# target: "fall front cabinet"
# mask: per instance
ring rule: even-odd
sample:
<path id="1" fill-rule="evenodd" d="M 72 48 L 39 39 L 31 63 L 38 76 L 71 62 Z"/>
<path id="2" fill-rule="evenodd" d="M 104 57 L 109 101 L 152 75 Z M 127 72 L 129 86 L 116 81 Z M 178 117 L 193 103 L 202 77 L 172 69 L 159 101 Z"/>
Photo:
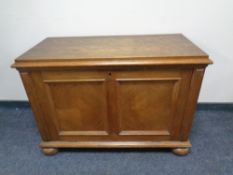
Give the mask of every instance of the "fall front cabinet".
<path id="1" fill-rule="evenodd" d="M 199 91 L 205 68 L 211 62 L 206 54 L 181 35 L 147 35 L 143 36 L 88 37 L 58 38 L 48 38 L 18 58 L 14 65 L 19 71 L 36 118 L 43 142 L 40 145 L 45 154 L 53 154 L 57 152 L 57 148 L 82 147 L 94 148 L 99 147 L 107 148 L 130 147 L 162 147 L 173 148 L 173 152 L 180 155 L 188 153 L 188 149 L 191 145 L 188 139 Z"/>

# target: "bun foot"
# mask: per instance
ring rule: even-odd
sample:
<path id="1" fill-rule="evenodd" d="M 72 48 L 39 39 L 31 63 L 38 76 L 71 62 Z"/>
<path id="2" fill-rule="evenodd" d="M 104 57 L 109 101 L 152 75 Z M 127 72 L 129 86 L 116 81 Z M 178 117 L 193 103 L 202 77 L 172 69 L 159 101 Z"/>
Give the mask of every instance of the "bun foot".
<path id="1" fill-rule="evenodd" d="M 189 152 L 189 148 L 175 148 L 171 150 L 173 151 L 172 152 L 177 155 L 182 156 L 184 156 L 188 154 Z"/>
<path id="2" fill-rule="evenodd" d="M 43 153 L 46 155 L 55 155 L 58 151 L 58 149 L 56 148 L 42 148 Z"/>

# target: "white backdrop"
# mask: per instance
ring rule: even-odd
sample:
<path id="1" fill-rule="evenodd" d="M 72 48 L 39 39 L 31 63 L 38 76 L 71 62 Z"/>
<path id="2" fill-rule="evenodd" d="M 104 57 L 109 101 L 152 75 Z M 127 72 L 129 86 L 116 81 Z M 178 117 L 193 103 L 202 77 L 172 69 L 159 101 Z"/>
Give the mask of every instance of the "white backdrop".
<path id="1" fill-rule="evenodd" d="M 214 65 L 208 66 L 203 84 L 199 101 L 204 102 L 233 102 L 233 1 L 231 0 L 17 0 L 0 0 L 0 100 L 23 100 L 27 99 L 22 84 L 16 71 L 10 68 L 10 64 L 13 63 L 14 58 L 18 56 L 46 37 L 51 36 L 111 35 L 138 34 L 183 33 L 201 48 L 208 53 L 214 62 Z"/>

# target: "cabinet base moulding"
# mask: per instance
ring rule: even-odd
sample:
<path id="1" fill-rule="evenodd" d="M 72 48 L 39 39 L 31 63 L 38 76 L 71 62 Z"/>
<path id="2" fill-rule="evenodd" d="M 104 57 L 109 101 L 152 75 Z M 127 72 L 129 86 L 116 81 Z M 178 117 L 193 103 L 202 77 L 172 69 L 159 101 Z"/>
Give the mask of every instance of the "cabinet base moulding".
<path id="1" fill-rule="evenodd" d="M 189 148 L 193 145 L 191 145 L 190 141 L 162 141 L 152 142 L 154 141 L 138 142 L 133 141 L 129 142 L 100 142 L 94 141 L 86 142 L 82 142 L 54 141 L 50 141 L 48 142 L 42 142 L 40 145 L 44 154 L 48 155 L 52 155 L 57 153 L 58 152 L 57 148 L 171 148 L 173 149 L 173 153 L 179 155 L 184 155 L 188 154 L 189 150 Z"/>
<path id="2" fill-rule="evenodd" d="M 103 142 L 93 141 L 87 142 L 89 141 L 82 142 L 56 141 L 50 141 L 48 142 L 42 142 L 40 145 L 41 148 L 183 148 L 190 147 L 192 146 L 190 142 L 191 141 L 150 141 L 138 142 L 134 141 L 128 142 L 107 142 L 109 141 Z"/>

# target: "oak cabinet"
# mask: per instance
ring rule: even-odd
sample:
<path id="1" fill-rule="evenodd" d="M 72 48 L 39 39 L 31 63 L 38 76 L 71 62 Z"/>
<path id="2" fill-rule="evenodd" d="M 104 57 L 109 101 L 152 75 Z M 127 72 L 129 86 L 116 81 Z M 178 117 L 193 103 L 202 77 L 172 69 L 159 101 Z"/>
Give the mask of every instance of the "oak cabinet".
<path id="1" fill-rule="evenodd" d="M 140 36 L 84 37 L 48 38 L 18 58 L 13 66 L 19 70 L 23 82 L 43 140 L 40 145 L 45 154 L 53 154 L 57 152 L 57 148 L 69 147 L 106 148 L 141 147 L 162 147 L 173 148 L 173 152 L 180 155 L 188 153 L 188 149 L 191 145 L 188 139 L 199 91 L 206 66 L 211 63 L 207 55 L 183 36 L 184 35 L 148 35 Z"/>

